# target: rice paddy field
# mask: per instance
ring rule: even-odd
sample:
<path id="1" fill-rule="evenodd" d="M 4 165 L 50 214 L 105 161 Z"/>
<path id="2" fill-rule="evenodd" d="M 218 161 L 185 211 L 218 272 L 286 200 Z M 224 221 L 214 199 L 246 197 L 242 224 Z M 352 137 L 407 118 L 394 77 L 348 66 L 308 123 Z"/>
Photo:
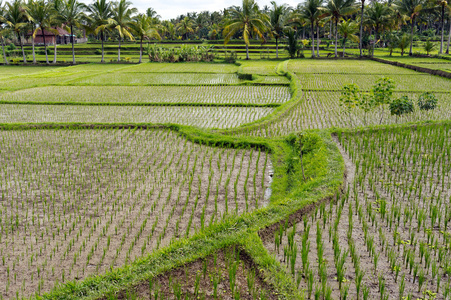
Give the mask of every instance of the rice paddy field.
<path id="1" fill-rule="evenodd" d="M 71 66 L 0 66 L 0 299 L 366 299 L 451 299 L 451 79 L 369 60 L 300 59 L 252 60 L 229 64 L 221 62 L 204 63 L 83 64 Z M 405 96 L 413 101 L 413 112 L 401 116 L 391 115 L 389 105 L 385 104 L 367 112 L 355 107 L 346 110 L 341 102 L 343 85 L 355 83 L 362 93 L 374 92 L 374 83 L 386 76 L 394 81 L 392 100 Z M 423 93 L 433 93 L 437 101 L 436 109 L 422 110 L 418 100 Z M 447 65 L 437 59 L 424 58 L 409 63 Z"/>

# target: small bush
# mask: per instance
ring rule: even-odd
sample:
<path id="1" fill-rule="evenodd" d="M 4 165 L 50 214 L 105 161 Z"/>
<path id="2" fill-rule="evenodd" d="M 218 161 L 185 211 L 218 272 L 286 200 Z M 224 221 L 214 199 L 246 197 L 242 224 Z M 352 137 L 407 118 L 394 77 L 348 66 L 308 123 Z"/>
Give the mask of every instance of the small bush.
<path id="1" fill-rule="evenodd" d="M 392 115 L 401 116 L 401 115 L 410 113 L 414 111 L 414 105 L 412 100 L 407 97 L 409 96 L 403 96 L 399 98 L 392 101 L 389 106 L 390 111 Z"/>
<path id="2" fill-rule="evenodd" d="M 422 110 L 432 110 L 436 108 L 437 106 L 438 100 L 433 93 L 429 92 L 425 92 L 420 95 L 418 101 L 418 105 L 421 111 Z"/>

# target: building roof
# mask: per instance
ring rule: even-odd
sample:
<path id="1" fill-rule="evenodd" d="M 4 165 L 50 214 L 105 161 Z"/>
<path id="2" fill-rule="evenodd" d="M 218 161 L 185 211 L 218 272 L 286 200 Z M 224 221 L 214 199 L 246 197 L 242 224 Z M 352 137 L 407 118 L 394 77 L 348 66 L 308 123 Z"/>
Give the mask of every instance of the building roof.
<path id="1" fill-rule="evenodd" d="M 64 29 L 60 27 L 57 27 L 56 30 L 58 31 L 58 35 L 62 36 L 65 35 L 70 35 L 70 33 Z M 55 36 L 54 32 L 48 31 L 49 30 L 44 30 L 45 37 L 46 36 L 51 36 L 51 37 Z M 42 31 L 39 29 L 36 34 L 36 37 L 41 36 L 42 36 Z M 32 32 L 28 32 L 27 35 L 27 36 L 31 36 L 32 34 Z"/>

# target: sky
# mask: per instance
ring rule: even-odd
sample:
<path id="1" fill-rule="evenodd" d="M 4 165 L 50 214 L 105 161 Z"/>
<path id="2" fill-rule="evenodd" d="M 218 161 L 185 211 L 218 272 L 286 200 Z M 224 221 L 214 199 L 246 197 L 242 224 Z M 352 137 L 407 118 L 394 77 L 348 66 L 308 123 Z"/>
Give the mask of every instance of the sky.
<path id="1" fill-rule="evenodd" d="M 190 0 L 186 1 L 182 0 L 154 0 L 150 1 L 146 0 L 130 0 L 133 4 L 140 12 L 144 13 L 148 7 L 152 7 L 162 18 L 164 20 L 168 20 L 189 12 L 214 11 L 218 11 L 233 5 L 240 5 L 243 0 Z M 285 3 L 291 6 L 296 6 L 300 1 L 290 0 L 280 1 L 280 0 L 275 3 L 281 4 Z M 257 0 L 258 6 L 270 5 L 271 0 Z M 90 4 L 93 0 L 82 0 L 85 4 Z"/>

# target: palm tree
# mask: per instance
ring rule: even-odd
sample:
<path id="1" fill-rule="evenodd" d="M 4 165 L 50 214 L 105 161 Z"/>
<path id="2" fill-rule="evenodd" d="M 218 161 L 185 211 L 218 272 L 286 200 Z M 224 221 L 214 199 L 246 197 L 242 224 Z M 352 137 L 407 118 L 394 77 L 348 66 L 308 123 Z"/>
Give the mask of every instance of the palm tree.
<path id="1" fill-rule="evenodd" d="M 111 26 L 119 33 L 118 57 L 118 63 L 120 60 L 121 41 L 124 37 L 134 40 L 133 36 L 129 30 L 129 26 L 131 22 L 132 14 L 137 12 L 137 8 L 129 8 L 133 4 L 126 0 L 120 0 L 117 2 L 113 2 L 113 6 L 112 13 L 113 14 L 112 19 L 113 21 Z"/>
<path id="2" fill-rule="evenodd" d="M 391 18 L 391 11 L 390 7 L 383 3 L 377 2 L 375 1 L 367 8 L 365 17 L 365 22 L 369 25 L 374 29 L 374 47 L 378 41 L 377 36 L 380 30 L 384 28 L 389 22 Z"/>
<path id="3" fill-rule="evenodd" d="M 351 20 L 343 20 L 338 26 L 338 30 L 339 34 L 343 37 L 343 57 L 345 56 L 345 52 L 346 42 L 349 39 L 355 42 L 359 42 L 359 37 L 355 35 L 359 30 L 359 24 Z"/>
<path id="4" fill-rule="evenodd" d="M 360 26 L 359 33 L 360 31 L 359 38 L 359 43 L 360 57 L 364 56 L 363 55 L 363 26 L 364 16 L 365 0 L 361 0 L 361 4 L 360 21 Z"/>
<path id="5" fill-rule="evenodd" d="M 397 46 L 401 51 L 401 56 L 405 55 L 404 54 L 405 49 L 408 47 L 411 42 L 411 40 L 409 36 L 405 32 L 398 41 Z"/>
<path id="6" fill-rule="evenodd" d="M 151 7 L 146 10 L 146 15 L 151 18 L 153 19 L 157 19 L 161 18 L 160 14 L 159 16 L 158 13 Z"/>
<path id="7" fill-rule="evenodd" d="M 6 20 L 4 16 L 5 14 L 5 8 L 3 5 L 2 1 L 0 0 L 0 40 L 1 42 L 3 55 L 4 63 L 8 65 L 9 63 L 8 59 L 7 59 L 5 50 L 4 33 L 5 33 L 7 29 L 3 29 L 3 25 L 6 24 Z"/>
<path id="8" fill-rule="evenodd" d="M 411 24 L 410 48 L 409 55 L 411 56 L 413 53 L 413 38 L 416 19 L 420 14 L 423 8 L 424 1 L 422 0 L 398 0 L 395 4 L 397 5 L 400 12 L 409 17 Z"/>
<path id="9" fill-rule="evenodd" d="M 450 24 L 449 31 L 447 46 L 446 54 L 450 54 L 449 53 L 451 38 L 451 6 L 447 6 L 447 9 L 449 17 L 448 23 Z"/>
<path id="10" fill-rule="evenodd" d="M 63 9 L 63 0 L 50 0 L 50 3 L 52 3 L 53 9 L 53 11 L 51 19 L 51 24 L 53 28 L 53 32 L 55 36 L 54 47 L 54 54 L 53 63 L 56 64 L 57 62 L 57 35 L 59 35 L 58 27 L 62 27 L 62 23 L 61 20 L 56 17 L 60 15 Z"/>
<path id="11" fill-rule="evenodd" d="M 28 13 L 30 17 L 29 26 L 30 24 L 32 34 L 31 38 L 32 44 L 32 50 L 33 64 L 36 64 L 35 43 L 35 36 L 34 38 L 35 24 L 33 18 L 34 11 L 36 10 L 37 6 L 38 6 L 36 1 L 32 0 L 29 0 L 27 5 Z"/>
<path id="12" fill-rule="evenodd" d="M 301 8 L 301 9 L 300 13 L 302 18 L 309 21 L 311 27 L 312 49 L 312 58 L 316 57 L 315 56 L 315 41 L 314 36 L 315 28 L 314 30 L 315 23 L 320 17 L 322 13 L 321 8 L 320 10 L 323 0 L 307 0 Z"/>
<path id="13" fill-rule="evenodd" d="M 219 25 L 215 23 L 211 25 L 210 30 L 208 33 L 208 37 L 213 40 L 217 39 L 217 38 L 221 31 L 221 29 Z"/>
<path id="14" fill-rule="evenodd" d="M 100 34 L 101 39 L 102 43 L 102 55 L 101 62 L 104 63 L 104 46 L 105 32 L 108 30 L 112 23 L 112 18 L 111 3 L 104 0 L 95 0 L 95 2 L 88 6 L 85 6 L 85 9 L 89 12 L 88 22 L 91 26 L 90 30 L 91 30 L 96 34 Z"/>
<path id="15" fill-rule="evenodd" d="M 188 17 L 184 17 L 176 26 L 176 30 L 186 38 L 184 39 L 187 39 L 189 33 L 193 33 L 194 31 L 193 27 L 195 26 L 194 22 Z"/>
<path id="16" fill-rule="evenodd" d="M 276 58 L 278 58 L 278 41 L 283 34 L 283 32 L 286 27 L 286 23 L 288 15 L 289 14 L 290 10 L 285 4 L 283 5 L 277 5 L 275 1 L 271 1 L 272 7 L 270 11 L 269 12 L 270 23 L 271 27 L 271 34 L 275 37 L 276 43 Z"/>
<path id="17" fill-rule="evenodd" d="M 45 38 L 45 31 L 52 31 L 51 26 L 53 15 L 53 8 L 50 3 L 46 2 L 43 0 L 38 0 L 36 1 L 30 1 L 28 7 L 28 11 L 29 15 L 32 20 L 33 24 L 35 24 L 36 28 L 33 27 L 32 37 L 33 45 L 33 57 L 34 55 L 34 39 L 40 29 L 42 35 L 44 46 L 46 58 L 46 63 L 49 64 L 47 49 L 47 46 Z"/>
<path id="18" fill-rule="evenodd" d="M 253 0 L 242 0 L 242 7 L 233 7 L 228 11 L 229 17 L 223 32 L 225 46 L 238 31 L 242 30 L 242 34 L 246 47 L 246 59 L 249 60 L 249 40 L 252 36 L 252 33 L 256 34 L 262 41 L 266 41 L 263 35 L 268 29 L 269 19 L 267 15 L 260 12 L 257 3 Z"/>
<path id="19" fill-rule="evenodd" d="M 440 20 L 441 36 L 441 40 L 439 54 L 443 54 L 444 34 L 444 26 L 445 14 L 448 7 L 448 1 L 446 0 L 432 0 L 431 2 L 430 0 L 431 6 L 424 10 L 431 13 L 433 13 L 437 10 L 441 11 L 440 12 Z"/>
<path id="20" fill-rule="evenodd" d="M 66 28 L 67 26 L 70 31 L 71 35 L 72 52 L 73 64 L 76 64 L 75 57 L 75 53 L 74 44 L 75 42 L 74 27 L 81 27 L 81 22 L 84 16 L 83 9 L 84 11 L 84 6 L 76 0 L 63 0 L 62 6 L 62 10 L 60 12 L 57 16 L 61 23 L 65 24 Z"/>
<path id="21" fill-rule="evenodd" d="M 138 14 L 140 15 L 135 16 L 132 21 L 129 25 L 132 31 L 140 40 L 140 54 L 139 63 L 143 62 L 142 61 L 143 47 L 143 40 L 146 39 L 156 38 L 162 40 L 158 32 L 152 25 L 152 17 L 142 14 Z"/>
<path id="22" fill-rule="evenodd" d="M 176 36 L 176 29 L 174 24 L 169 21 L 163 21 L 162 23 L 162 27 L 164 27 L 164 30 L 160 30 L 160 32 L 164 31 L 166 38 L 171 39 L 169 40 L 174 40 Z"/>
<path id="23" fill-rule="evenodd" d="M 325 7 L 321 8 L 326 15 L 330 16 L 331 20 L 335 25 L 335 57 L 339 56 L 338 55 L 337 49 L 338 41 L 338 24 L 342 17 L 353 13 L 356 11 L 355 0 L 329 0 Z"/>
<path id="24" fill-rule="evenodd" d="M 19 40 L 23 56 L 23 61 L 25 65 L 27 62 L 26 57 L 23 45 L 22 36 L 23 30 L 27 27 L 28 23 L 29 17 L 26 10 L 26 6 L 22 2 L 21 0 L 15 0 L 12 2 L 6 2 L 6 11 L 4 15 L 4 20 L 7 25 L 16 35 Z"/>

